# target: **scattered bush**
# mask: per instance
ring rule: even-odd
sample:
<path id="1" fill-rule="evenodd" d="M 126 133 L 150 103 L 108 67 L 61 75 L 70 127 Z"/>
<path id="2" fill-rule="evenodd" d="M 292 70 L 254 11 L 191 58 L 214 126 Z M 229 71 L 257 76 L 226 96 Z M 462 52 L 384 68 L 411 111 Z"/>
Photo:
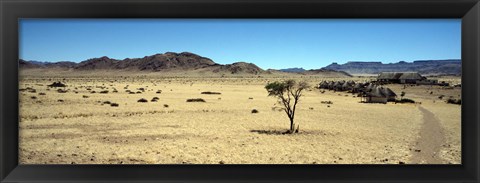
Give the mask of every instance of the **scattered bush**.
<path id="1" fill-rule="evenodd" d="M 208 94 L 215 95 L 219 95 L 222 93 L 218 92 L 213 92 L 207 91 L 205 92 L 201 92 L 201 94 Z"/>
<path id="2" fill-rule="evenodd" d="M 437 98 L 442 99 L 443 99 L 444 95 L 441 95 Z"/>
<path id="3" fill-rule="evenodd" d="M 135 94 L 135 92 L 129 92 L 129 94 Z"/>
<path id="4" fill-rule="evenodd" d="M 67 90 L 59 89 L 56 91 L 59 93 L 67 93 Z"/>
<path id="5" fill-rule="evenodd" d="M 81 97 L 85 98 L 89 98 L 89 96 L 84 95 Z"/>
<path id="6" fill-rule="evenodd" d="M 109 101 L 104 101 L 103 104 L 111 104 L 111 102 Z"/>
<path id="7" fill-rule="evenodd" d="M 47 95 L 44 93 L 39 93 L 39 95 Z"/>
<path id="8" fill-rule="evenodd" d="M 60 99 L 58 100 L 56 101 L 58 102 L 64 102 L 64 100 Z"/>
<path id="9" fill-rule="evenodd" d="M 253 113 L 258 113 L 259 111 L 255 109 L 254 109 L 250 112 Z"/>
<path id="10" fill-rule="evenodd" d="M 454 104 L 461 105 L 461 99 L 448 99 L 446 102 L 450 104 Z"/>
<path id="11" fill-rule="evenodd" d="M 333 102 L 331 101 L 321 101 L 322 104 L 333 104 Z"/>
<path id="12" fill-rule="evenodd" d="M 46 86 L 50 87 L 66 87 L 66 85 L 60 82 L 55 82 L 49 85 Z"/>
<path id="13" fill-rule="evenodd" d="M 411 99 L 405 98 L 400 99 L 402 100 L 396 100 L 395 103 L 415 103 L 415 101 Z"/>
<path id="14" fill-rule="evenodd" d="M 111 103 L 110 106 L 113 107 L 119 107 L 119 104 L 117 103 Z"/>
<path id="15" fill-rule="evenodd" d="M 143 93 L 140 91 L 135 92 L 138 94 L 139 94 Z"/>
<path id="16" fill-rule="evenodd" d="M 158 94 L 162 93 L 162 90 L 157 90 L 156 93 Z"/>
<path id="17" fill-rule="evenodd" d="M 162 105 L 166 108 L 168 108 L 170 106 L 167 104 Z"/>
<path id="18" fill-rule="evenodd" d="M 35 96 L 31 96 L 31 99 L 37 99 L 37 97 Z"/>
<path id="19" fill-rule="evenodd" d="M 143 98 L 140 99 L 136 102 L 141 102 L 145 103 L 149 101 L 148 100 Z"/>
<path id="20" fill-rule="evenodd" d="M 250 100 L 253 100 L 253 97 L 249 97 Z"/>
<path id="21" fill-rule="evenodd" d="M 95 91 L 91 91 L 92 92 L 89 92 L 93 94 L 97 92 Z"/>
<path id="22" fill-rule="evenodd" d="M 187 99 L 186 102 L 206 102 L 204 99 L 200 98 L 196 98 L 192 99 Z"/>
<path id="23" fill-rule="evenodd" d="M 107 90 L 103 90 L 105 91 L 102 91 L 99 93 L 104 94 L 108 94 L 110 92 Z"/>

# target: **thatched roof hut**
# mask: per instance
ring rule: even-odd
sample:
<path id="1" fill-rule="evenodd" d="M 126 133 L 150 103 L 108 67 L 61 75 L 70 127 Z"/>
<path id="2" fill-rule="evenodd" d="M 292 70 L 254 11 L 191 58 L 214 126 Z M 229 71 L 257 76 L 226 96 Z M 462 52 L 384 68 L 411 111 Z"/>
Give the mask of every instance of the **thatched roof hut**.
<path id="1" fill-rule="evenodd" d="M 334 84 L 333 89 L 336 91 L 343 91 L 342 87 L 345 81 L 336 81 Z"/>
<path id="2" fill-rule="evenodd" d="M 323 81 L 319 84 L 319 88 L 324 89 L 328 89 L 328 87 L 329 83 L 327 81 Z"/>
<path id="3" fill-rule="evenodd" d="M 394 83 L 402 83 L 402 84 L 406 83 L 410 83 L 414 84 L 418 81 L 425 80 L 426 78 L 421 76 L 418 72 L 381 72 L 377 78 L 377 81 L 383 82 Z"/>
<path id="4" fill-rule="evenodd" d="M 328 89 L 334 89 L 334 86 L 335 82 L 331 81 L 328 83 Z"/>
<path id="5" fill-rule="evenodd" d="M 372 83 L 369 83 L 367 87 L 365 89 L 366 93 L 367 92 L 373 91 L 372 90 L 376 85 Z"/>
<path id="6" fill-rule="evenodd" d="M 352 91 L 352 93 L 356 93 L 361 92 L 365 90 L 364 86 L 365 85 L 361 83 L 357 83 L 353 86 Z"/>
<path id="7" fill-rule="evenodd" d="M 387 103 L 387 101 L 395 100 L 396 95 L 397 96 L 391 89 L 384 87 L 379 86 L 375 86 L 373 87 L 372 87 L 371 91 L 369 91 L 364 94 L 365 102 L 370 103 Z"/>
<path id="8" fill-rule="evenodd" d="M 344 91 L 348 91 L 346 90 L 350 91 L 352 90 L 355 83 L 356 82 L 350 81 L 345 82 L 342 86 L 342 90 Z"/>

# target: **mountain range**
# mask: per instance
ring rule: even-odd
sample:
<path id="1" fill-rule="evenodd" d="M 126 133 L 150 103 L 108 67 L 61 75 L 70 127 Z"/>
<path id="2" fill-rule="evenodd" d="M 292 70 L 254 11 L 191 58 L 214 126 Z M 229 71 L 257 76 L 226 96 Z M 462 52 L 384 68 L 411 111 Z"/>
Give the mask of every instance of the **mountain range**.
<path id="1" fill-rule="evenodd" d="M 125 71 L 160 72 L 173 72 L 184 71 L 204 73 L 231 74 L 251 74 L 255 75 L 262 74 L 290 74 L 313 75 L 322 75 L 336 77 L 340 77 L 345 76 L 350 77 L 354 74 L 377 74 L 381 72 L 394 71 L 398 72 L 411 71 L 419 72 L 422 74 L 436 74 L 461 75 L 461 60 L 427 60 L 415 61 L 411 63 L 402 61 L 396 63 L 384 64 L 380 62 L 374 62 L 352 61 L 342 64 L 333 63 L 325 67 L 318 69 L 306 70 L 302 68 L 292 68 L 275 70 L 273 69 L 264 70 L 252 63 L 242 62 L 237 62 L 230 64 L 219 64 L 208 58 L 200 56 L 196 54 L 188 52 L 174 53 L 176 52 L 166 52 L 166 53 L 147 56 L 140 58 L 128 58 L 121 60 L 113 59 L 105 56 L 103 57 L 89 59 L 78 63 L 68 61 L 52 62 L 27 61 L 20 59 L 19 64 L 20 69 L 56 69 L 72 71 L 120 70 Z"/>
<path id="2" fill-rule="evenodd" d="M 261 74 L 266 72 L 254 64 L 243 62 L 237 62 L 224 65 L 215 63 L 211 59 L 187 52 L 177 53 L 171 52 L 167 52 L 163 54 L 157 54 L 140 58 L 128 58 L 121 60 L 114 59 L 104 56 L 104 57 L 88 59 L 79 63 L 65 61 L 52 63 L 53 62 L 44 62 L 20 60 L 19 65 L 21 69 L 31 69 L 35 68 L 40 69 L 67 69 L 75 71 L 111 70 L 138 71 L 154 72 L 185 71 L 194 70 L 209 71 L 215 73 L 227 72 L 233 74 L 239 73 L 256 74 Z"/>
<path id="3" fill-rule="evenodd" d="M 306 71 L 305 69 L 301 68 L 288 68 L 286 69 L 279 69 L 279 71 L 286 72 L 297 73 L 301 73 Z"/>
<path id="4" fill-rule="evenodd" d="M 323 68 L 329 70 L 342 71 L 346 72 L 350 74 L 378 74 L 381 72 L 418 72 L 425 75 L 461 75 L 461 59 L 451 59 L 447 60 L 419 60 L 411 62 L 399 61 L 401 62 L 384 64 L 382 62 L 360 61 L 350 61 L 344 64 L 333 63 Z"/>

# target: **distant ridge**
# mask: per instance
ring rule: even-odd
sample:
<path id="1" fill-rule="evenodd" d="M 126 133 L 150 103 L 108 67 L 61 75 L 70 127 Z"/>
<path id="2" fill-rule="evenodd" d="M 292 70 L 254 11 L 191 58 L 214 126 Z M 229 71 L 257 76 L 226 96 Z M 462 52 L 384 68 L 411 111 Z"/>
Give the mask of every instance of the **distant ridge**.
<path id="1" fill-rule="evenodd" d="M 374 61 L 350 61 L 344 64 L 333 63 L 323 68 L 338 71 L 342 71 L 346 72 L 350 74 L 378 74 L 381 72 L 418 72 L 425 75 L 461 75 L 461 59 L 450 59 L 446 60 L 419 60 L 411 62 L 399 61 L 401 62 L 384 64 L 382 62 Z"/>
<path id="2" fill-rule="evenodd" d="M 306 71 L 305 69 L 301 68 L 289 68 L 285 69 L 281 69 L 279 70 L 285 72 L 300 73 Z"/>

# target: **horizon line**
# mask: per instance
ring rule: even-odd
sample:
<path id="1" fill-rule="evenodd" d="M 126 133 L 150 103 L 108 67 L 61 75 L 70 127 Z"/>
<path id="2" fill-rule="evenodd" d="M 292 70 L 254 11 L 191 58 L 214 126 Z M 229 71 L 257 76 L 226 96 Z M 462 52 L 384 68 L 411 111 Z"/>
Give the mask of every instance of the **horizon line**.
<path id="1" fill-rule="evenodd" d="M 105 55 L 97 57 L 93 57 L 80 61 L 76 62 L 76 61 L 65 60 L 49 61 L 43 61 L 28 59 L 19 58 L 19 60 L 22 60 L 30 62 L 52 63 L 67 62 L 79 63 L 87 61 L 93 59 L 105 57 L 111 59 L 121 61 L 123 61 L 127 59 L 140 59 L 144 57 L 156 55 L 160 54 L 173 53 L 178 54 L 185 53 L 189 53 L 193 54 L 209 59 L 218 64 L 215 60 L 211 59 L 211 58 L 196 54 L 196 53 L 186 51 L 178 52 L 167 51 L 167 52 L 162 53 L 158 53 L 150 55 L 146 55 L 142 57 L 137 57 L 131 58 L 129 57 L 121 59 L 113 58 L 110 57 Z M 456 60 L 460 60 L 461 62 L 461 58 L 447 58 L 443 59 L 417 59 L 408 61 L 406 60 L 402 60 L 387 62 L 375 60 L 349 60 L 342 62 L 335 61 L 331 61 L 330 64 L 323 66 L 318 67 L 320 68 L 311 68 L 314 69 L 320 69 L 327 66 L 332 64 L 336 64 L 341 65 L 353 62 L 379 62 L 382 64 L 393 64 L 402 62 L 413 63 L 417 61 L 439 61 Z M 307 70 L 312 70 L 310 69 L 305 69 L 304 67 L 300 66 L 291 66 L 293 67 L 280 68 L 275 70 L 286 69 L 290 69 L 299 68 Z M 234 61 L 227 64 L 231 64 L 239 62 L 253 63 L 254 64 L 261 68 L 256 63 L 247 61 Z M 274 69 L 272 68 L 268 68 L 266 69 L 262 68 L 263 70 Z"/>

